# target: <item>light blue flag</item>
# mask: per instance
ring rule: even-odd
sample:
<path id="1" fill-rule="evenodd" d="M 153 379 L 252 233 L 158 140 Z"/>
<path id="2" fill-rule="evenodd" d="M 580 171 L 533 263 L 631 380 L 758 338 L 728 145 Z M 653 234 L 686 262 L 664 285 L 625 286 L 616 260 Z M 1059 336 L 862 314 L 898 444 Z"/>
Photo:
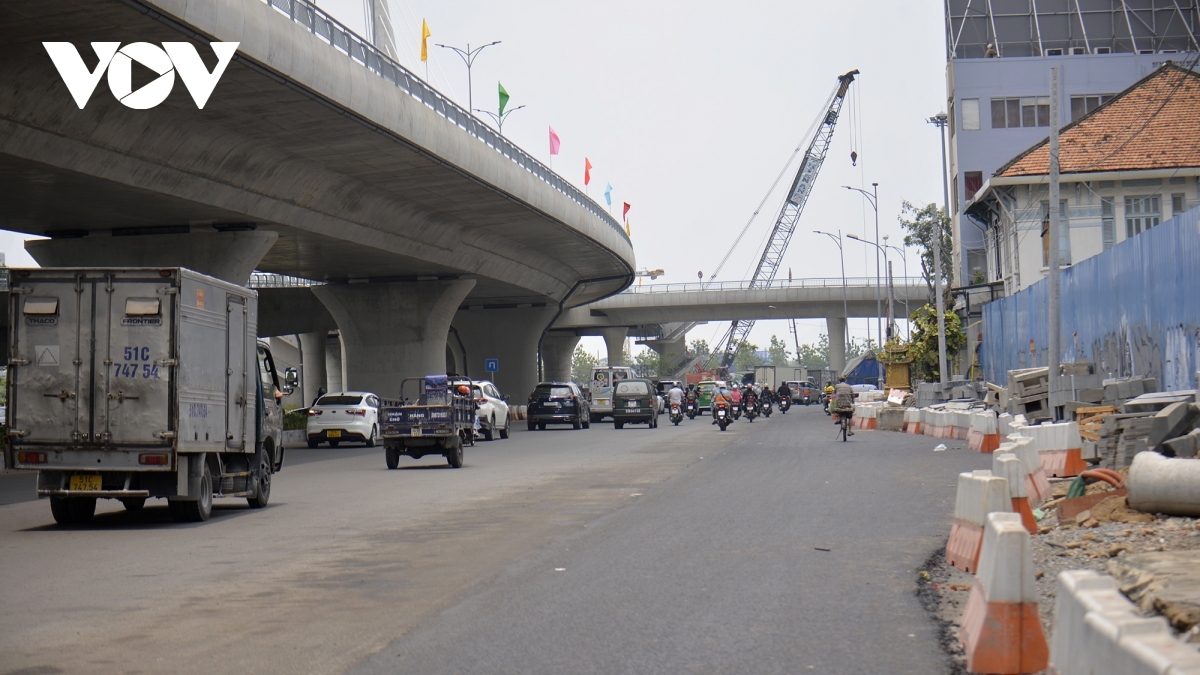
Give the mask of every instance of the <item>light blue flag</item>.
<path id="1" fill-rule="evenodd" d="M 611 207 L 612 203 L 611 198 L 612 187 L 611 184 L 607 184 L 604 195 L 607 205 Z"/>

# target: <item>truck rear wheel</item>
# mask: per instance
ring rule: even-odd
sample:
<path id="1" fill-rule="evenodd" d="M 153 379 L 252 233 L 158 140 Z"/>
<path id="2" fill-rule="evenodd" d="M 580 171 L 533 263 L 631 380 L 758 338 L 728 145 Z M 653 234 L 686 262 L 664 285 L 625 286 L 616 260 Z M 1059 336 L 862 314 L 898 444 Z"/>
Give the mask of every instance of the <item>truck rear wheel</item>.
<path id="1" fill-rule="evenodd" d="M 387 469 L 392 470 L 398 468 L 400 454 L 400 450 L 399 446 L 389 445 L 385 449 Z"/>
<path id="2" fill-rule="evenodd" d="M 180 522 L 202 522 L 208 520 L 211 514 L 213 495 L 211 471 L 205 461 L 200 481 L 198 498 L 194 500 L 172 500 L 168 502 L 170 512 L 173 518 Z"/>
<path id="3" fill-rule="evenodd" d="M 71 525 L 88 523 L 94 518 L 97 498 L 67 497 L 51 497 L 51 509 L 56 522 L 61 525 Z"/>
<path id="4" fill-rule="evenodd" d="M 260 450 L 260 459 L 258 469 L 254 482 L 255 492 L 254 496 L 248 497 L 247 501 L 250 508 L 264 508 L 268 503 L 270 495 L 273 469 L 270 448 L 264 445 Z"/>
<path id="5" fill-rule="evenodd" d="M 463 445 L 461 439 L 456 436 L 451 442 L 451 446 L 445 456 L 450 466 L 457 469 L 463 467 Z"/>

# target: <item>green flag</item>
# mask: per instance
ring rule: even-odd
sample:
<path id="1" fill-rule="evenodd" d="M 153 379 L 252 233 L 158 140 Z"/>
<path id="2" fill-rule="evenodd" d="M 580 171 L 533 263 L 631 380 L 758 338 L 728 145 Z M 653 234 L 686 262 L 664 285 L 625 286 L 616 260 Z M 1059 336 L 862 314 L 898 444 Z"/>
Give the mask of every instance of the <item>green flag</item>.
<path id="1" fill-rule="evenodd" d="M 505 108 L 510 98 L 510 96 L 501 83 L 498 82 L 499 106 L 499 115 L 503 116 Z"/>

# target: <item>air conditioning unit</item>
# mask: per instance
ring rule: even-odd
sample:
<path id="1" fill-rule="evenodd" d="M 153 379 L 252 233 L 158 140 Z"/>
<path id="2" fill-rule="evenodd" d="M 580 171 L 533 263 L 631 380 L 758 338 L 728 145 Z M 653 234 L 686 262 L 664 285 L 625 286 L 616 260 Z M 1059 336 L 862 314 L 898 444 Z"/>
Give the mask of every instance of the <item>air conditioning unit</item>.
<path id="1" fill-rule="evenodd" d="M 1044 56 L 1063 56 L 1065 51 L 1061 48 L 1051 48 L 1044 51 Z"/>
<path id="2" fill-rule="evenodd" d="M 1096 47 L 1093 51 L 1094 54 L 1111 54 L 1111 47 Z"/>
<path id="3" fill-rule="evenodd" d="M 1070 55 L 1085 55 L 1089 53 L 1086 47 L 1071 47 L 1069 51 Z"/>

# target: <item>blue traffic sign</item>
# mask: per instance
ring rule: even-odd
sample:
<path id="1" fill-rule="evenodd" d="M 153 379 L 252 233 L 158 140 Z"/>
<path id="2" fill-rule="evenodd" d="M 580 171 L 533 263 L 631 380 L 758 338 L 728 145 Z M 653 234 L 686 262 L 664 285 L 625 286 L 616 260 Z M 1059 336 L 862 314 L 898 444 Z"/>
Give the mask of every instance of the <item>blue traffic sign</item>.
<path id="1" fill-rule="evenodd" d="M 485 371 L 491 373 L 498 372 L 499 368 L 499 363 L 498 359 L 485 359 Z"/>

